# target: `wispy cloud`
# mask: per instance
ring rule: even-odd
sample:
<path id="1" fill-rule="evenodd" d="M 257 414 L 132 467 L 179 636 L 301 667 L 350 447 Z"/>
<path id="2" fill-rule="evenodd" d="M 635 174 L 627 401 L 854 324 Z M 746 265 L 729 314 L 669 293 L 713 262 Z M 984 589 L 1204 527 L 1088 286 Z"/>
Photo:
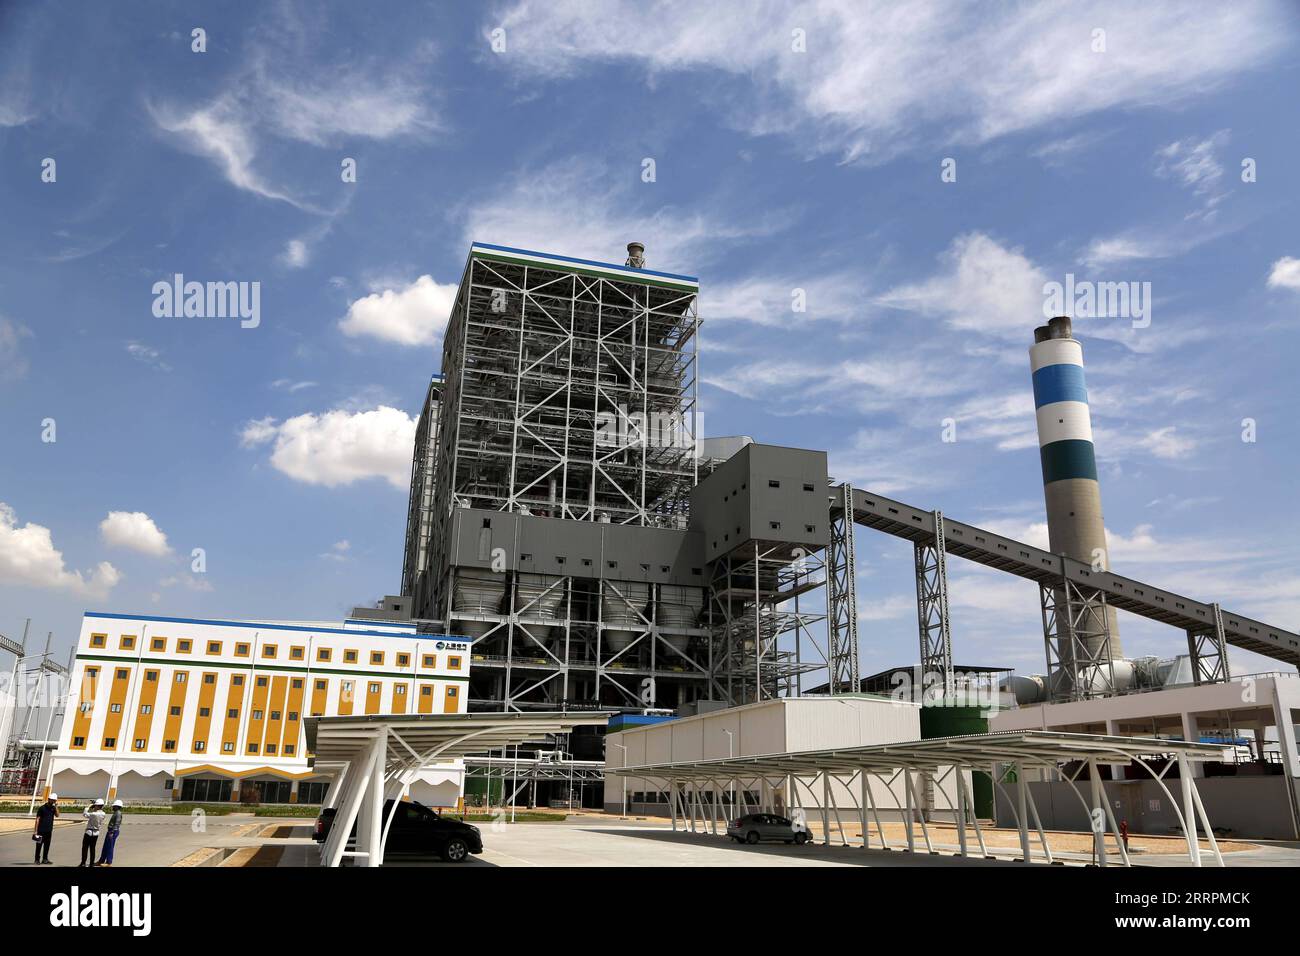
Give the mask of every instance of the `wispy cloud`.
<path id="1" fill-rule="evenodd" d="M 127 343 L 125 347 L 126 352 L 134 359 L 148 366 L 164 372 L 169 372 L 173 369 L 162 357 L 161 353 L 157 348 L 141 343 L 132 341 Z"/>
<path id="2" fill-rule="evenodd" d="M 604 5 L 598 18 L 580 0 L 521 0 L 488 19 L 483 32 L 503 25 L 512 47 L 503 63 L 528 76 L 567 77 L 592 64 L 622 61 L 643 66 L 651 78 L 670 72 L 712 70 L 745 81 L 722 106 L 730 122 L 757 133 L 786 133 L 815 152 L 837 152 L 850 162 L 883 159 L 923 142 L 981 143 L 1012 132 L 1062 124 L 1100 110 L 1161 105 L 1186 100 L 1276 56 L 1291 31 L 1286 5 L 1268 0 L 1190 9 L 1173 1 L 1135 5 L 1114 0 L 1082 6 L 917 2 L 901 10 L 894 4 L 835 0 L 790 4 L 770 2 L 731 8 L 700 2 L 650 8 L 633 0 Z M 1104 28 L 1104 51 L 1092 31 Z"/>
<path id="3" fill-rule="evenodd" d="M 650 190 L 638 193 L 623 171 L 617 173 L 601 162 L 580 158 L 521 171 L 499 191 L 464 210 L 464 240 L 494 242 L 606 261 L 623 261 L 628 241 L 636 240 L 646 244 L 647 267 L 664 271 L 682 271 L 719 258 L 726 243 L 768 235 L 788 225 L 789 217 L 773 210 L 748 218 L 738 217 L 735 211 L 706 203 L 685 207 L 662 204 Z"/>

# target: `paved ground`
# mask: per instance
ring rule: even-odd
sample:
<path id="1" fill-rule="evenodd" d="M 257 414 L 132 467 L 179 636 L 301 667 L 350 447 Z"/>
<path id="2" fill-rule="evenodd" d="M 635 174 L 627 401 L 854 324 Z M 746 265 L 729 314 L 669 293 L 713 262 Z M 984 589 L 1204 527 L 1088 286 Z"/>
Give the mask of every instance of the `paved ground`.
<path id="1" fill-rule="evenodd" d="M 189 816 L 126 814 L 115 852 L 115 866 L 169 866 L 196 850 L 206 846 L 246 845 L 250 840 L 236 836 L 242 830 L 260 830 L 265 823 L 290 822 L 255 817 L 251 814 L 233 814 L 225 816 L 205 816 L 196 832 L 195 823 Z M 56 828 L 51 846 L 50 858 L 53 865 L 78 866 L 84 824 Z M 0 834 L 0 866 L 32 866 L 33 850 L 29 823 L 24 830 Z"/>
<path id="2" fill-rule="evenodd" d="M 709 834 L 674 833 L 666 824 L 582 818 L 566 822 L 482 826 L 486 850 L 464 866 L 666 867 L 927 866 L 987 867 L 1016 866 L 1010 859 L 982 860 L 955 858 L 956 846 L 936 841 L 937 855 L 819 845 L 801 847 L 772 844 L 743 846 Z M 243 854 L 227 864 L 289 867 L 319 865 L 319 848 L 310 840 L 310 821 L 262 818 L 244 814 L 204 818 L 205 830 L 196 833 L 188 816 L 127 815 L 117 854 L 117 866 L 170 866 L 203 847 L 246 848 Z M 1300 866 L 1300 843 L 1276 844 L 1224 856 L 1228 866 Z M 30 834 L 25 830 L 0 834 L 0 865 L 33 866 Z M 54 835 L 52 858 L 57 865 L 76 866 L 79 856 L 81 827 L 61 827 Z M 1132 861 L 1139 866 L 1186 866 L 1186 858 L 1143 853 Z M 431 857 L 390 857 L 387 866 L 451 866 Z M 1089 862 L 1087 855 L 1069 853 L 1057 855 L 1068 863 Z M 259 846 L 271 848 L 261 853 L 253 852 Z M 265 829 L 279 836 L 262 836 Z"/>

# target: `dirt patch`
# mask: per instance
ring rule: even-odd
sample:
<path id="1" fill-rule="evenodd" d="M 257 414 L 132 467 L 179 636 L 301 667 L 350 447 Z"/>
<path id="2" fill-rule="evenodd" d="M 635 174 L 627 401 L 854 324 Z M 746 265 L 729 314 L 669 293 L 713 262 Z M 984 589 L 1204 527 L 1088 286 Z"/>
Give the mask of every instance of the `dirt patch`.
<path id="1" fill-rule="evenodd" d="M 34 831 L 34 818 L 0 818 L 0 834 L 25 831 L 30 832 Z M 55 828 L 74 826 L 83 821 L 67 820 L 55 822 Z"/>
<path id="2" fill-rule="evenodd" d="M 1155 855 L 1187 855 L 1187 844 L 1183 836 L 1132 835 L 1129 840 L 1129 851 Z M 1088 853 L 1093 852 L 1093 839 L 1090 833 L 1047 831 L 1048 846 L 1054 851 Z M 989 850 L 1019 851 L 1019 831 L 993 828 L 981 825 L 981 830 Z M 945 823 L 928 823 L 933 842 L 955 845 L 959 842 L 955 825 Z M 883 826 L 885 836 L 892 846 L 905 846 L 906 830 L 903 822 L 886 822 Z M 1226 853 L 1259 849 L 1255 844 L 1239 841 L 1221 840 L 1217 841 L 1220 851 Z M 847 823 L 842 830 L 850 840 L 861 840 L 861 826 Z M 821 837 L 821 821 L 809 819 L 807 823 L 819 841 Z M 1040 849 L 1037 833 L 1030 831 L 1031 848 L 1037 854 Z M 841 830 L 832 822 L 830 832 L 832 843 L 841 838 Z M 973 827 L 966 827 L 969 845 L 978 846 Z M 918 846 L 924 846 L 919 824 L 913 828 Z M 880 839 L 874 824 L 869 830 L 874 844 Z M 1107 845 L 1114 852 L 1114 838 L 1108 834 Z M 1200 847 L 1208 851 L 1210 847 L 1208 840 L 1201 839 Z"/>

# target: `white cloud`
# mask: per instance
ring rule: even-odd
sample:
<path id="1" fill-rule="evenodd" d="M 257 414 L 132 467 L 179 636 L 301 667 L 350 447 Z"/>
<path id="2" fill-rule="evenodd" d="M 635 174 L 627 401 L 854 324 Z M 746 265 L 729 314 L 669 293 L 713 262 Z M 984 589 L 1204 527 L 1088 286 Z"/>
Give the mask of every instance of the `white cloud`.
<path id="1" fill-rule="evenodd" d="M 192 574 L 182 574 L 169 576 L 159 581 L 159 587 L 168 588 L 180 585 L 191 591 L 205 593 L 214 591 L 214 587 L 206 577 L 199 577 Z"/>
<path id="2" fill-rule="evenodd" d="M 847 274 L 833 274 L 808 278 L 791 276 L 784 278 L 752 277 L 737 282 L 710 284 L 703 307 L 706 313 L 702 317 L 709 321 L 728 320 L 745 321 L 768 327 L 786 327 L 793 323 L 820 319 L 846 321 L 863 318 L 866 293 L 861 278 Z M 803 290 L 804 312 L 793 312 L 796 290 Z"/>
<path id="3" fill-rule="evenodd" d="M 128 354 L 133 358 L 149 366 L 165 372 L 171 372 L 171 366 L 163 360 L 159 349 L 137 342 L 128 342 L 125 348 Z"/>
<path id="4" fill-rule="evenodd" d="M 333 62 L 326 66 L 307 61 L 300 49 L 255 47 L 247 63 L 227 89 L 204 105 L 180 106 L 173 103 L 151 103 L 148 108 L 157 127 L 173 136 L 185 149 L 211 159 L 233 186 L 270 199 L 286 202 L 308 211 L 319 212 L 313 205 L 268 182 L 254 166 L 263 139 L 267 135 L 319 147 L 337 145 L 343 138 L 386 140 L 397 136 L 425 134 L 439 126 L 429 106 L 431 91 L 407 78 L 425 57 L 424 52 L 385 71 Z"/>
<path id="5" fill-rule="evenodd" d="M 338 562 L 344 562 L 348 560 L 348 553 L 351 549 L 351 545 L 347 538 L 334 543 L 328 551 L 319 555 L 319 557 L 328 560 L 332 560 Z"/>
<path id="6" fill-rule="evenodd" d="M 108 546 L 131 550 L 153 556 L 165 556 L 171 552 L 166 535 L 158 528 L 153 519 L 143 512 L 111 511 L 99 526 L 102 539 Z"/>
<path id="7" fill-rule="evenodd" d="M 396 408 L 381 406 L 368 411 L 352 412 L 338 409 L 320 414 L 303 414 L 279 423 L 270 418 L 249 422 L 240 437 L 244 448 L 272 444 L 270 462 L 273 467 L 297 481 L 329 487 L 344 485 L 371 478 L 382 478 L 394 487 L 405 490 L 408 486 L 417 420 Z"/>
<path id="8" fill-rule="evenodd" d="M 771 2 L 730 7 L 701 2 L 652 7 L 633 0 L 604 5 L 598 17 L 580 0 L 522 0 L 484 26 L 506 28 L 511 52 L 500 62 L 525 73 L 564 77 L 588 65 L 622 61 L 643 65 L 652 79 L 661 72 L 711 70 L 730 74 L 748 83 L 725 101 L 731 121 L 756 133 L 786 132 L 815 151 L 837 151 L 850 160 L 887 158 L 923 139 L 978 143 L 1015 131 L 1053 126 L 1105 109 L 1164 105 L 1184 101 L 1279 53 L 1291 32 L 1286 5 L 1272 0 L 1192 8 L 1173 2 L 1133 4 L 1115 0 L 1085 6 L 915 2 L 901 8 L 884 0 L 819 0 L 795 4 Z M 805 30 L 807 53 L 792 50 L 792 29 Z M 1093 29 L 1106 30 L 1106 51 L 1093 52 Z"/>
<path id="9" fill-rule="evenodd" d="M 943 270 L 925 281 L 893 288 L 877 297 L 876 302 L 883 306 L 941 318 L 953 329 L 1023 339 L 1028 325 L 1043 315 L 1045 273 L 1017 249 L 1007 248 L 983 233 L 970 233 L 956 238 L 942 257 Z"/>
<path id="10" fill-rule="evenodd" d="M 407 346 L 426 346 L 436 344 L 444 331 L 456 296 L 457 284 L 439 284 L 428 275 L 423 275 L 403 288 L 373 293 L 351 303 L 346 316 L 339 323 L 340 330 L 350 337 L 368 336 Z"/>
<path id="11" fill-rule="evenodd" d="M 290 393 L 296 393 L 299 391 L 317 386 L 317 382 L 308 380 L 296 381 L 292 379 L 284 378 L 273 381 L 271 387 L 275 389 L 287 391 Z"/>
<path id="12" fill-rule="evenodd" d="M 285 248 L 280 257 L 281 262 L 291 268 L 302 268 L 308 263 L 310 256 L 308 247 L 305 241 L 301 239 L 291 239 L 287 243 Z"/>
<path id="13" fill-rule="evenodd" d="M 34 587 L 65 590 L 80 596 L 102 598 L 120 581 L 121 575 L 109 562 L 101 562 L 88 574 L 65 568 L 63 554 L 53 546 L 51 531 L 47 528 L 30 522 L 20 527 L 14 509 L 0 501 L 0 583 Z"/>
<path id="14" fill-rule="evenodd" d="M 227 180 L 238 188 L 273 200 L 282 201 L 301 208 L 306 208 L 302 202 L 268 184 L 252 167 L 257 151 L 256 139 L 252 130 L 232 99 L 218 99 L 211 105 L 186 112 L 163 106 L 150 106 L 151 116 L 158 127 L 173 136 L 187 150 L 210 159 L 219 167 Z"/>
<path id="15" fill-rule="evenodd" d="M 614 172 L 600 162 L 578 159 L 522 172 L 511 183 L 466 211 L 464 241 L 481 241 L 618 263 L 626 259 L 626 245 L 635 239 L 645 244 L 648 268 L 671 272 L 688 271 L 719 255 L 721 242 L 770 234 L 785 223 L 780 212 L 768 212 L 758 223 L 742 223 L 734 213 L 699 203 L 689 208 L 645 205 L 646 189 L 637 194 L 625 170 Z"/>
<path id="16" fill-rule="evenodd" d="M 1165 425 L 1144 430 L 1126 422 L 1120 427 L 1105 426 L 1093 429 L 1098 457 L 1104 461 L 1122 459 L 1144 452 L 1162 461 L 1171 462 L 1184 461 L 1192 457 L 1202 443 L 1201 439 L 1179 431 L 1179 425 Z"/>
<path id="17" fill-rule="evenodd" d="M 1267 283 L 1270 288 L 1281 288 L 1300 292 L 1300 260 L 1292 257 L 1282 257 L 1273 264 Z"/>
<path id="18" fill-rule="evenodd" d="M 28 369 L 28 362 L 21 349 L 23 339 L 30 337 L 32 333 L 25 327 L 0 316 L 0 381 L 17 379 L 22 377 Z"/>
<path id="19" fill-rule="evenodd" d="M 1197 195 L 1204 197 L 1208 207 L 1217 204 L 1225 195 L 1218 190 L 1225 170 L 1215 154 L 1228 142 L 1229 131 L 1222 130 L 1205 139 L 1189 138 L 1173 142 L 1157 150 L 1157 175 L 1174 179 Z"/>
<path id="20" fill-rule="evenodd" d="M 977 395 L 958 407 L 952 417 L 957 421 L 957 439 L 992 440 L 1000 451 L 1012 451 L 1037 447 L 1037 430 L 1033 395 L 1029 387 L 997 396 Z"/>

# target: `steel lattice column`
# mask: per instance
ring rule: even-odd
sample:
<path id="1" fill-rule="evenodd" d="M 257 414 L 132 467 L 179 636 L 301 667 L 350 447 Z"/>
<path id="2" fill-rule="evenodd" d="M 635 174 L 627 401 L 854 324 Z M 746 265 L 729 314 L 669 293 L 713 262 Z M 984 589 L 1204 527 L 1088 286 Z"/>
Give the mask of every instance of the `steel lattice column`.
<path id="1" fill-rule="evenodd" d="M 857 692 L 859 685 L 859 656 L 852 488 L 847 482 L 841 486 L 841 500 L 837 510 L 833 506 L 831 514 L 827 575 L 828 589 L 829 649 L 828 662 L 830 693 Z"/>
<path id="2" fill-rule="evenodd" d="M 1111 653 L 1105 594 L 1100 590 L 1082 587 L 1066 577 L 1060 585 L 1040 584 L 1040 598 L 1047 662 L 1047 688 L 1050 701 L 1079 700 L 1112 695 L 1115 691 L 1114 667 Z"/>
<path id="3" fill-rule="evenodd" d="M 1230 673 L 1221 608 L 1218 603 L 1212 604 L 1213 618 L 1212 624 L 1203 629 L 1187 631 L 1190 661 L 1195 685 L 1227 681 L 1230 677 Z"/>
<path id="4" fill-rule="evenodd" d="M 954 688 L 952 650 L 946 570 L 946 548 L 944 534 L 944 520 L 940 511 L 933 512 L 935 531 L 932 539 L 915 542 L 915 562 L 920 650 L 920 667 L 921 691 L 931 686 L 940 689 L 944 697 L 948 697 Z"/>

